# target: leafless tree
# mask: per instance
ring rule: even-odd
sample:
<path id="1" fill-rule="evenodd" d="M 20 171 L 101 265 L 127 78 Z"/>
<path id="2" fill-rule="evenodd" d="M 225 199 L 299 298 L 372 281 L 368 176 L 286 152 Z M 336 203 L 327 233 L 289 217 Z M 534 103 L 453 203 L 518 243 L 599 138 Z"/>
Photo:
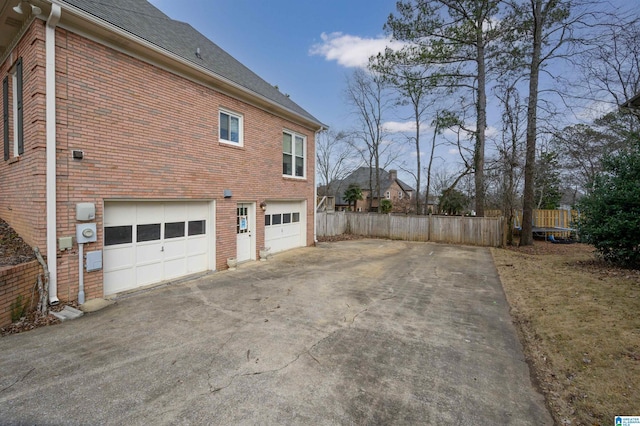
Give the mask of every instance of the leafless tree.
<path id="1" fill-rule="evenodd" d="M 341 188 L 333 188 L 334 183 L 343 179 L 356 168 L 361 164 L 357 158 L 357 153 L 350 142 L 349 135 L 345 132 L 341 131 L 325 130 L 319 134 L 316 142 L 317 170 L 318 180 L 323 189 L 323 193 L 318 195 L 332 195 Z"/>
<path id="2" fill-rule="evenodd" d="M 374 197 L 380 198 L 380 169 L 386 155 L 388 159 L 391 149 L 392 141 L 386 138 L 386 133 L 383 126 L 385 116 L 392 106 L 392 100 L 383 78 L 374 71 L 358 69 L 347 79 L 346 99 L 351 106 L 356 119 L 356 128 L 354 132 L 354 144 L 360 148 L 359 150 L 364 161 L 369 166 L 370 174 L 369 180 L 372 195 L 368 198 L 368 207 L 371 212 Z"/>

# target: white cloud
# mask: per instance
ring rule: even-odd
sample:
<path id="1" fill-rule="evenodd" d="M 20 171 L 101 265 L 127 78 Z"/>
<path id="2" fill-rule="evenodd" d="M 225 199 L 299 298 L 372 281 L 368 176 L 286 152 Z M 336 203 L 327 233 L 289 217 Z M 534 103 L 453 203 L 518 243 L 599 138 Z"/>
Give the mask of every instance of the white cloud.
<path id="1" fill-rule="evenodd" d="M 322 42 L 314 44 L 310 49 L 308 54 L 322 56 L 328 61 L 336 61 L 338 64 L 348 68 L 358 67 L 363 68 L 368 65 L 370 57 L 382 52 L 388 47 L 398 50 L 405 45 L 400 42 L 393 42 L 382 36 L 375 38 L 364 38 L 339 32 L 335 32 L 328 34 L 323 32 L 321 35 Z"/>
<path id="2" fill-rule="evenodd" d="M 415 122 L 400 122 L 391 121 L 383 123 L 384 130 L 390 133 L 398 133 L 411 132 L 415 132 L 416 126 Z"/>

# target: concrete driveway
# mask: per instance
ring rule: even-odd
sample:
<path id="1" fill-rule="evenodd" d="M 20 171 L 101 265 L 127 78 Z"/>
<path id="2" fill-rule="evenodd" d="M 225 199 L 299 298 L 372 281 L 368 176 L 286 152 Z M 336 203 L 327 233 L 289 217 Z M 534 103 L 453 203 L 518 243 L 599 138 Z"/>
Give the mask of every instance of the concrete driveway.
<path id="1" fill-rule="evenodd" d="M 379 240 L 363 240 L 327 244 L 282 253 L 267 261 L 241 265 L 237 271 L 226 271 L 120 298 L 117 304 L 74 321 L 0 339 L 0 424 L 305 424 L 552 425 L 541 395 L 534 390 L 489 249 Z"/>

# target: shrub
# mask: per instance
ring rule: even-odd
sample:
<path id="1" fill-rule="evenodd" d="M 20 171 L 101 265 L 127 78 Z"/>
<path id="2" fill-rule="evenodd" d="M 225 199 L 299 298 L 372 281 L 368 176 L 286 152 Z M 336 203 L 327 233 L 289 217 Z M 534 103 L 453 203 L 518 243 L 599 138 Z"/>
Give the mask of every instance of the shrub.
<path id="1" fill-rule="evenodd" d="M 640 268 L 640 146 L 616 155 L 606 157 L 603 161 L 603 171 L 595 177 L 591 191 L 577 204 L 582 216 L 577 224 L 581 238 L 586 242 L 593 245 L 603 259 L 625 267 Z"/>

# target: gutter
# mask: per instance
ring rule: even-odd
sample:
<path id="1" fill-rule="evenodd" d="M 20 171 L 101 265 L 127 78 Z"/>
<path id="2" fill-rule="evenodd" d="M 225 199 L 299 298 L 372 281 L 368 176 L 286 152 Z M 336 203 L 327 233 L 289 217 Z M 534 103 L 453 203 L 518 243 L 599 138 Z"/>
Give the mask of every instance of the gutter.
<path id="1" fill-rule="evenodd" d="M 57 296 L 57 221 L 56 208 L 57 204 L 56 191 L 57 184 L 56 179 L 56 94 L 55 34 L 56 28 L 61 16 L 61 7 L 54 3 L 51 7 L 51 11 L 46 23 L 45 36 L 46 58 L 46 201 L 47 229 L 46 233 L 47 261 L 49 269 L 49 303 L 54 306 L 60 302 Z"/>

